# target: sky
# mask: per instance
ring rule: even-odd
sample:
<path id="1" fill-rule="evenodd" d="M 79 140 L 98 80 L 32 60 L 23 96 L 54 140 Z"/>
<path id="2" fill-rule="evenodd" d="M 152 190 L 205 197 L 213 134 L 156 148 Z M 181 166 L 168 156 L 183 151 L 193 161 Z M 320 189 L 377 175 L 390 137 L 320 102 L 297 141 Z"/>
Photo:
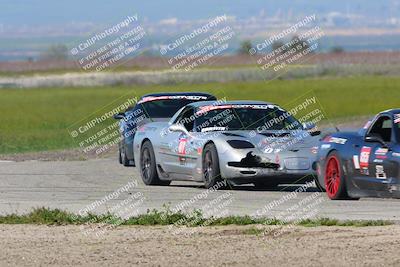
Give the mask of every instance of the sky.
<path id="1" fill-rule="evenodd" d="M 400 17 L 400 0 L 324 0 L 207 0 L 200 1 L 188 0 L 114 0 L 27 0 L 0 0 L 0 24 L 11 25 L 39 25 L 90 22 L 94 23 L 115 21 L 125 15 L 136 14 L 150 21 L 157 21 L 170 18 L 176 18 L 180 20 L 188 20 L 208 18 L 223 14 L 227 14 L 241 18 L 247 18 L 259 14 L 263 10 L 266 15 L 271 16 L 278 14 L 291 14 L 300 16 L 305 14 L 337 12 L 346 13 L 356 13 L 374 17 L 386 17 L 391 16 Z"/>

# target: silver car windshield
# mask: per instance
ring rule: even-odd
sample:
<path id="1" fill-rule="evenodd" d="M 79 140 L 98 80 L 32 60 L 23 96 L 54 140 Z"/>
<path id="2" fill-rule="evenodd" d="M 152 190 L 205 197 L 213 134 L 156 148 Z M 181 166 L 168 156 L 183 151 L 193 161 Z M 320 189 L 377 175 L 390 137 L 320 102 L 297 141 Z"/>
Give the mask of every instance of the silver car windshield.
<path id="1" fill-rule="evenodd" d="M 201 132 L 207 131 L 242 130 L 274 131 L 277 130 L 299 130 L 303 129 L 301 123 L 285 111 L 277 108 L 272 109 L 246 108 L 219 108 L 217 109 L 205 112 L 197 117 L 195 125 L 196 131 Z"/>

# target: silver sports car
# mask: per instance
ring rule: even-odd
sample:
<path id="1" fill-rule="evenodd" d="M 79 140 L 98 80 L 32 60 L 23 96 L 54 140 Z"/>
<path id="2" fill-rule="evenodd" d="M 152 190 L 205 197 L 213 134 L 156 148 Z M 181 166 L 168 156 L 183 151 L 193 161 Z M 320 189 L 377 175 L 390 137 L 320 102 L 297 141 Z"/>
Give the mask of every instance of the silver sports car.
<path id="1" fill-rule="evenodd" d="M 180 109 L 168 122 L 156 122 L 145 124 L 138 129 L 134 139 L 134 155 L 137 160 L 142 178 L 146 185 L 168 185 L 173 180 L 186 180 L 203 182 L 206 188 L 213 187 L 225 179 L 232 185 L 253 183 L 256 187 L 265 188 L 275 188 L 278 184 L 311 181 L 316 177 L 316 155 L 320 132 L 311 130 L 315 126 L 305 126 L 283 109 L 275 104 L 258 101 L 231 101 L 227 102 L 209 101 L 204 101 L 189 104 Z"/>

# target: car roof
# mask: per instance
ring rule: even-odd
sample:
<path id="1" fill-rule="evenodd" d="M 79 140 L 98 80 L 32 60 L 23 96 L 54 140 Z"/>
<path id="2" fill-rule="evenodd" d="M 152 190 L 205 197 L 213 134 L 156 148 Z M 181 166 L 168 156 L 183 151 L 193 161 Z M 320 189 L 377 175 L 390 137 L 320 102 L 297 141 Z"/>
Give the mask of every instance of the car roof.
<path id="1" fill-rule="evenodd" d="M 212 100 L 217 98 L 211 94 L 202 92 L 161 92 L 159 93 L 155 93 L 147 94 L 142 96 L 141 99 L 145 97 L 151 97 L 168 96 L 204 96 L 211 99 Z"/>
<path id="2" fill-rule="evenodd" d="M 378 114 L 382 114 L 387 113 L 392 114 L 399 114 L 400 113 L 400 109 L 388 109 L 390 110 L 383 111 Z"/>
<path id="3" fill-rule="evenodd" d="M 239 101 L 202 101 L 196 102 L 189 104 L 188 105 L 196 108 L 204 106 L 212 105 L 214 106 L 233 105 L 275 105 L 275 104 L 268 102 L 263 101 L 245 100 L 241 100 Z"/>

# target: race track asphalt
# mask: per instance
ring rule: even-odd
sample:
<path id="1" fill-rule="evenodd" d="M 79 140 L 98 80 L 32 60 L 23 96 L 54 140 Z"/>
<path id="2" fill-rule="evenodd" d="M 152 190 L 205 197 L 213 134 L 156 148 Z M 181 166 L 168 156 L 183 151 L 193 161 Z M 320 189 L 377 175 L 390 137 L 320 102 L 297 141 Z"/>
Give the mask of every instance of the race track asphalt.
<path id="1" fill-rule="evenodd" d="M 174 182 L 169 186 L 145 186 L 142 182 L 136 168 L 128 168 L 118 164 L 115 159 L 98 159 L 85 161 L 50 161 L 0 162 L 0 214 L 21 213 L 29 212 L 34 208 L 41 207 L 58 208 L 76 213 L 88 211 L 95 213 L 101 213 L 110 211 L 124 215 L 130 209 L 132 215 L 145 212 L 149 209 L 164 209 L 165 205 L 174 210 L 181 208 L 186 212 L 196 209 L 202 209 L 204 214 L 217 216 L 228 215 L 256 215 L 278 218 L 291 221 L 308 217 L 325 217 L 343 220 L 392 220 L 400 223 L 400 199 L 378 199 L 366 198 L 359 201 L 331 201 L 322 193 L 317 192 L 315 188 L 308 188 L 306 192 L 292 193 L 299 186 L 280 186 L 277 191 L 257 190 L 250 186 L 236 187 L 230 190 L 222 190 L 214 192 L 206 191 L 199 183 L 185 182 Z"/>

